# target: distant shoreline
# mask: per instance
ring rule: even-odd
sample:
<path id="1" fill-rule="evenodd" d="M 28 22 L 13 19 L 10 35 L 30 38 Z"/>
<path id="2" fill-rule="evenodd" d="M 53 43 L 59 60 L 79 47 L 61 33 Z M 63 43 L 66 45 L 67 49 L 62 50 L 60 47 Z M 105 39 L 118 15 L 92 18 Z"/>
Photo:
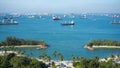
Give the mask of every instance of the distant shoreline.
<path id="1" fill-rule="evenodd" d="M 86 45 L 83 47 L 89 50 L 93 50 L 99 48 L 109 48 L 113 49 L 116 48 L 120 48 L 120 46 L 98 46 L 94 45 L 91 47 Z"/>
<path id="2" fill-rule="evenodd" d="M 90 50 L 93 50 L 99 48 L 120 48 L 120 41 L 114 40 L 105 39 L 103 40 L 92 40 L 83 47 L 86 48 Z"/>
<path id="3" fill-rule="evenodd" d="M 43 49 L 47 48 L 47 46 L 37 45 L 17 45 L 13 46 L 1 46 L 0 48 L 8 47 L 6 48 L 10 47 L 21 48 L 32 48 L 33 47 Z"/>
<path id="4" fill-rule="evenodd" d="M 48 46 L 44 41 L 34 40 L 27 40 L 18 38 L 11 36 L 10 36 L 6 38 L 6 40 L 0 42 L 0 48 L 5 48 L 3 47 L 10 48 L 8 47 L 21 48 L 28 48 L 35 47 L 37 49 L 44 49 L 48 47 Z"/>

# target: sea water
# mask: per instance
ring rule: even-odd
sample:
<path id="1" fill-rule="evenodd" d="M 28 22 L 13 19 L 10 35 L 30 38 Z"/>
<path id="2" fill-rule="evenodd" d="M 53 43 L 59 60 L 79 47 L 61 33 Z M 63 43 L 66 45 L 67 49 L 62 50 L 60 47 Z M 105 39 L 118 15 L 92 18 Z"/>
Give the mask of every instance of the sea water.
<path id="1" fill-rule="evenodd" d="M 120 25 L 118 24 L 110 24 L 110 21 L 114 21 L 115 20 L 119 21 L 120 20 L 120 16 L 119 18 L 112 18 L 108 16 L 98 15 L 87 15 L 87 18 L 82 18 L 78 17 L 81 15 L 77 14 L 73 16 L 75 17 L 73 19 L 71 15 L 67 15 L 64 19 L 62 16 L 63 16 L 62 14 L 58 16 L 60 16 L 63 18 L 60 20 L 55 20 L 57 21 L 52 20 L 52 16 L 45 16 L 45 15 L 40 18 L 38 15 L 34 15 L 36 16 L 33 18 L 28 18 L 27 16 L 13 17 L 13 19 L 18 21 L 20 23 L 17 25 L 0 25 L 0 41 L 5 40 L 6 37 L 10 36 L 14 36 L 20 38 L 38 40 L 43 40 L 50 46 L 46 49 L 41 50 L 37 50 L 34 48 L 25 48 L 21 50 L 25 50 L 25 54 L 28 55 L 30 55 L 32 51 L 32 57 L 39 57 L 40 53 L 44 51 L 45 52 L 49 55 L 52 56 L 52 53 L 55 51 L 59 52 L 57 53 L 62 53 L 64 57 L 64 59 L 69 60 L 70 60 L 71 56 L 71 55 L 87 57 L 87 58 L 91 58 L 95 56 L 97 56 L 101 58 L 104 57 L 109 56 L 112 54 L 117 55 L 115 54 L 120 54 L 120 49 L 99 49 L 93 50 L 91 51 L 84 48 L 85 44 L 89 42 L 90 40 L 101 39 L 105 39 L 120 40 Z M 67 22 L 73 20 L 75 23 L 75 25 L 71 26 L 62 26 L 61 23 L 67 21 Z M 0 16 L 0 20 L 2 20 L 3 16 Z"/>

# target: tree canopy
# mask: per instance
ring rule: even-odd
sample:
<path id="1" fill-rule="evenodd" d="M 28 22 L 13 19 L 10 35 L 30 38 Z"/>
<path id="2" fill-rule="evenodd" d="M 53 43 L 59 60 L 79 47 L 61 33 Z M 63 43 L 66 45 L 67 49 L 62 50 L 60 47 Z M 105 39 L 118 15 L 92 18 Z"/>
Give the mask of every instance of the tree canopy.
<path id="1" fill-rule="evenodd" d="M 88 46 L 92 47 L 93 45 L 98 46 L 120 46 L 120 41 L 112 40 L 94 40 L 90 41 L 88 44 L 87 42 L 87 46 Z"/>
<path id="2" fill-rule="evenodd" d="M 42 62 L 37 61 L 39 60 L 28 58 L 29 57 L 16 56 L 13 54 L 7 54 L 9 55 L 1 56 L 0 57 L 0 68 L 48 68 L 46 64 Z"/>
<path id="3" fill-rule="evenodd" d="M 22 39 L 10 36 L 8 37 L 4 40 L 5 41 L 0 42 L 0 46 L 7 45 L 5 46 L 10 46 L 14 45 L 12 46 L 17 45 L 40 45 L 47 46 L 47 45 L 44 41 L 40 40 L 42 41 L 38 40 L 30 40 Z"/>

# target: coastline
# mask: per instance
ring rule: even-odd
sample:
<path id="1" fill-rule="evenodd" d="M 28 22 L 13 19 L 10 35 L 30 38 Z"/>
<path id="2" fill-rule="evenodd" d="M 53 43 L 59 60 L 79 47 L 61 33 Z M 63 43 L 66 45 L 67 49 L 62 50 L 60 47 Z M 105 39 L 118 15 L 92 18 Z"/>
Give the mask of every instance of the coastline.
<path id="1" fill-rule="evenodd" d="M 54 60 L 46 61 L 43 59 L 38 58 L 28 57 L 30 59 L 34 59 L 32 60 L 36 59 L 38 62 L 42 62 L 46 64 L 46 65 L 50 65 L 47 67 L 52 68 L 53 68 L 54 65 L 55 65 L 56 68 L 75 68 L 77 67 L 73 65 L 76 63 L 79 63 L 80 61 L 75 60 L 77 61 L 69 60 L 64 60 L 62 61 L 58 60 Z M 101 64 L 102 63 L 104 62 L 108 62 L 108 64 L 111 59 L 113 64 L 114 61 L 114 63 L 119 64 L 120 64 L 120 59 L 119 55 L 113 55 L 113 57 L 109 56 L 111 57 L 102 58 L 98 58 L 97 62 Z M 26 57 L 28 56 L 20 54 L 16 51 L 0 51 L 0 56 L 7 56 L 5 55 L 9 56 L 10 53 L 14 53 L 16 55 L 14 56 Z M 54 64 L 53 66 L 52 63 L 54 63 Z M 89 62 L 88 62 L 89 64 L 91 63 Z M 13 58 L 13 57 L 12 56 L 12 58 Z M 93 59 L 92 58 L 92 60 L 93 60 Z M 83 61 L 82 60 L 82 62 L 83 62 Z M 75 63 L 74 64 L 74 62 L 75 62 Z"/>
<path id="2" fill-rule="evenodd" d="M 30 48 L 35 47 L 36 48 L 43 49 L 47 48 L 47 46 L 39 45 L 16 45 L 14 46 L 1 46 L 0 48 L 8 47 L 6 48 L 10 47 L 21 48 Z"/>
<path id="3" fill-rule="evenodd" d="M 109 48 L 113 49 L 116 48 L 120 48 L 120 46 L 98 46 L 94 45 L 91 47 L 86 45 L 83 47 L 89 50 L 92 50 L 100 48 Z"/>
<path id="4" fill-rule="evenodd" d="M 94 50 L 94 48 L 86 45 L 83 47 L 89 50 Z"/>
<path id="5" fill-rule="evenodd" d="M 21 54 L 17 51 L 0 51 L 0 56 L 5 56 L 3 55 L 13 53 L 17 55 L 15 56 L 20 56 L 24 57 L 26 55 Z"/>
<path id="6" fill-rule="evenodd" d="M 120 46 L 91 46 L 94 48 L 120 48 Z"/>

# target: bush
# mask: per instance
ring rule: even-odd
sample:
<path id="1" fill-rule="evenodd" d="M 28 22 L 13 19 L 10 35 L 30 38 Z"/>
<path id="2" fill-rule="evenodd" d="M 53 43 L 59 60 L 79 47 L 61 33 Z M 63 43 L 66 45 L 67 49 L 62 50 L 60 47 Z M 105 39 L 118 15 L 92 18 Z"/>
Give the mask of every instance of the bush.
<path id="1" fill-rule="evenodd" d="M 93 45 L 100 46 L 120 46 L 120 41 L 112 40 L 94 40 L 90 41 L 88 44 L 87 42 L 87 46 L 88 46 L 92 47 Z"/>

